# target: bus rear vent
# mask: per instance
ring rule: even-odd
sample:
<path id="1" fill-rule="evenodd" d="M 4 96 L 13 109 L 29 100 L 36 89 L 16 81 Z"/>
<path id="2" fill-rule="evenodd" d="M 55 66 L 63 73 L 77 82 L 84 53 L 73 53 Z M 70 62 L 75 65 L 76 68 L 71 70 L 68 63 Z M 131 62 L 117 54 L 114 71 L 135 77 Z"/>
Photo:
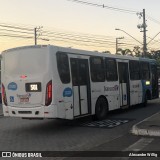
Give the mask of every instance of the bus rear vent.
<path id="1" fill-rule="evenodd" d="M 19 114 L 32 114 L 32 112 L 30 111 L 18 111 Z"/>

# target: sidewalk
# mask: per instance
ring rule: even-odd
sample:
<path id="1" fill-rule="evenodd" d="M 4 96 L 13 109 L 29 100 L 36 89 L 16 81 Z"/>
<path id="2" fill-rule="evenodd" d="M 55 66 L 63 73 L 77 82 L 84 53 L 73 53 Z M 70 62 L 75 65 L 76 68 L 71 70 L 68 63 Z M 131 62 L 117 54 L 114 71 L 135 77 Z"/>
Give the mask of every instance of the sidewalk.
<path id="1" fill-rule="evenodd" d="M 150 117 L 149 117 L 138 123 L 133 126 L 131 132 L 136 135 L 152 136 L 160 136 L 160 112 L 159 112 L 155 114 Z M 159 103 L 160 105 L 160 99 L 157 99 L 156 101 L 155 99 L 156 103 Z"/>

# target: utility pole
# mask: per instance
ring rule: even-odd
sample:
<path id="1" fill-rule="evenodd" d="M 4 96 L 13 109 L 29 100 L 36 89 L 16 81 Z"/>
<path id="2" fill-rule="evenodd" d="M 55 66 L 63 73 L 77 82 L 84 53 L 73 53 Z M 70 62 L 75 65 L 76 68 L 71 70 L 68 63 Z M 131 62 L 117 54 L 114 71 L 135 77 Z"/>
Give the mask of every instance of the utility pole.
<path id="1" fill-rule="evenodd" d="M 118 39 L 124 39 L 124 37 L 120 37 L 116 38 L 116 54 L 118 51 L 118 46 L 119 42 L 118 44 Z"/>
<path id="2" fill-rule="evenodd" d="M 145 13 L 145 9 L 142 10 L 144 11 L 136 14 L 140 17 L 139 18 L 143 17 L 143 23 L 136 26 L 142 31 L 139 32 L 143 32 L 143 52 L 142 56 L 145 57 L 146 57 L 147 49 L 146 35 L 146 30 L 147 32 L 146 27 L 147 29 L 146 20 Z"/>
<path id="3" fill-rule="evenodd" d="M 146 37 L 146 33 L 147 29 L 146 31 L 147 24 L 146 26 L 145 12 L 145 9 L 143 9 L 143 50 L 144 54 L 143 52 L 144 55 L 143 56 L 145 57 L 147 52 L 147 48 Z"/>
<path id="4" fill-rule="evenodd" d="M 34 30 L 34 39 L 35 45 L 37 45 L 37 41 L 38 37 L 42 34 L 37 34 L 39 30 L 40 33 L 41 30 L 40 29 L 44 28 L 41 26 L 39 27 L 35 27 Z"/>
<path id="5" fill-rule="evenodd" d="M 34 37 L 35 45 L 37 45 L 37 28 L 38 27 L 34 28 Z"/>

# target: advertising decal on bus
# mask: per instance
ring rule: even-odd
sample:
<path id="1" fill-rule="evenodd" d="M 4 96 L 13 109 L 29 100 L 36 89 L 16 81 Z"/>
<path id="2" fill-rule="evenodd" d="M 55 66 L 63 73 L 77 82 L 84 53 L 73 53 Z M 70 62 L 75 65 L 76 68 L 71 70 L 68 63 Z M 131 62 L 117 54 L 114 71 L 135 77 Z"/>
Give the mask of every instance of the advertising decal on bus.
<path id="1" fill-rule="evenodd" d="M 17 84 L 14 82 L 12 82 L 8 84 L 8 90 L 13 90 L 13 91 L 17 90 Z"/>
<path id="2" fill-rule="evenodd" d="M 63 93 L 63 97 L 71 97 L 72 95 L 72 89 L 68 87 L 64 89 Z"/>
<path id="3" fill-rule="evenodd" d="M 104 91 L 118 91 L 118 87 L 119 89 L 118 85 L 113 86 L 115 87 L 105 87 L 104 85 Z"/>

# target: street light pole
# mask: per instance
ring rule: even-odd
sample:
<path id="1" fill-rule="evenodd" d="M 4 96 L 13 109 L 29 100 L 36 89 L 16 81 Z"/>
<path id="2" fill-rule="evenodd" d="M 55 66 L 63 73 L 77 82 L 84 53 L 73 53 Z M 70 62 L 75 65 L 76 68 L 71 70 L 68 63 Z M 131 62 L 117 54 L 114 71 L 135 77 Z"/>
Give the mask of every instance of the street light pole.
<path id="1" fill-rule="evenodd" d="M 125 31 L 121 29 L 117 28 L 115 30 L 121 31 L 128 35 L 129 36 L 133 39 L 138 42 L 142 45 L 144 44 L 138 40 L 131 35 Z"/>

